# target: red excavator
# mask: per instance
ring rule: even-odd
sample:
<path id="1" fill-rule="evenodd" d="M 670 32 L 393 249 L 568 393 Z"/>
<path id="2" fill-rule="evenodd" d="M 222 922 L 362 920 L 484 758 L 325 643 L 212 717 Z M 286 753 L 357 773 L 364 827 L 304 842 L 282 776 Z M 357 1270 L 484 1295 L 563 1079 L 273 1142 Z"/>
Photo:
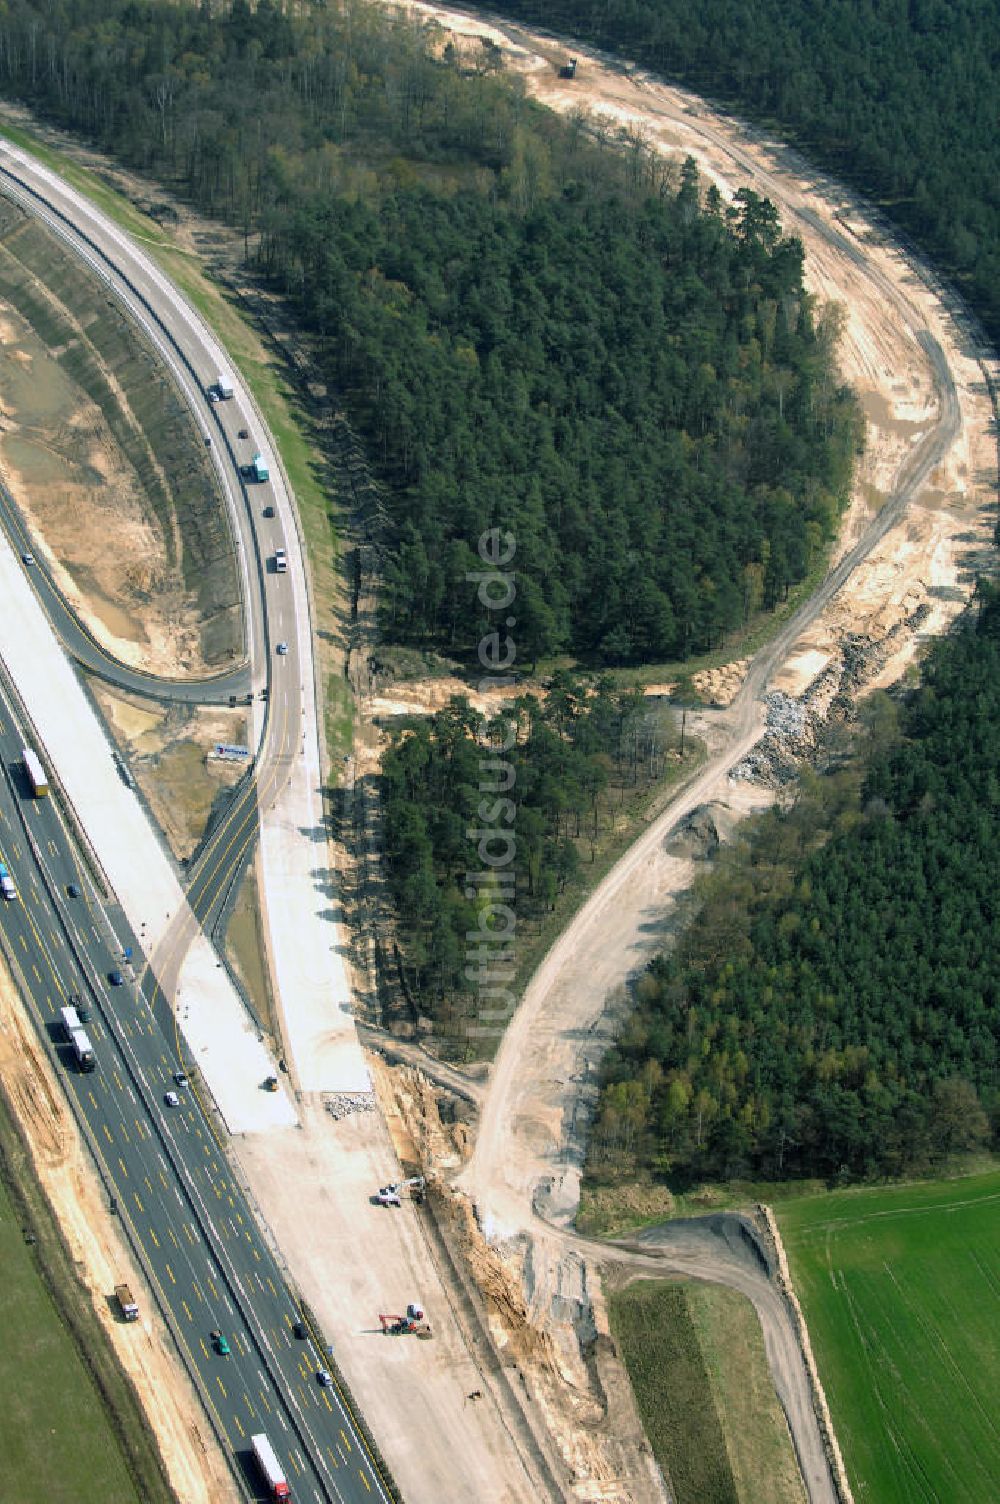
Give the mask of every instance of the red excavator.
<path id="1" fill-rule="evenodd" d="M 423 1308 L 414 1303 L 409 1303 L 404 1315 L 380 1314 L 379 1318 L 383 1333 L 387 1335 L 413 1335 L 425 1339 L 432 1337 L 431 1325 L 426 1321 Z"/>

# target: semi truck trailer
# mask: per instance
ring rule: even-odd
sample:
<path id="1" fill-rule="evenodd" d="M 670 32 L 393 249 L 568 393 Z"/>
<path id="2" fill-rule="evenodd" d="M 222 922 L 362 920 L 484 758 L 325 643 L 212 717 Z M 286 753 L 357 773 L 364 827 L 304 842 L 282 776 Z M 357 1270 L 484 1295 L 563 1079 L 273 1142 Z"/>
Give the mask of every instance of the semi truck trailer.
<path id="1" fill-rule="evenodd" d="M 269 1486 L 272 1499 L 276 1501 L 291 1501 L 291 1492 L 283 1470 L 268 1438 L 265 1433 L 258 1433 L 251 1436 L 251 1446 L 258 1464 Z"/>
<path id="2" fill-rule="evenodd" d="M 83 1027 L 75 1005 L 67 1005 L 60 1008 L 60 1016 L 66 1041 L 72 1042 L 73 1032 Z"/>
<path id="3" fill-rule="evenodd" d="M 47 777 L 41 761 L 35 752 L 31 748 L 25 747 L 22 750 L 22 759 L 26 774 L 33 794 L 36 798 L 45 796 L 49 791 Z"/>
<path id="4" fill-rule="evenodd" d="M 80 1027 L 72 1030 L 70 1040 L 79 1069 L 84 1072 L 92 1072 L 96 1067 L 96 1057 L 88 1036 L 83 1028 Z"/>

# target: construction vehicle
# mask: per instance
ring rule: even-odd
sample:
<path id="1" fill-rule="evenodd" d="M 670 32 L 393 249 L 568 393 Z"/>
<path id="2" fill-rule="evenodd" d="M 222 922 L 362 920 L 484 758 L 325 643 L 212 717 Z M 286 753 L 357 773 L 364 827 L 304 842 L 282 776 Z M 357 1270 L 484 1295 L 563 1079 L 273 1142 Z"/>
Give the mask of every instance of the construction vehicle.
<path id="1" fill-rule="evenodd" d="M 39 798 L 44 796 L 50 791 L 44 768 L 38 756 L 31 748 L 22 747 L 22 759 L 26 774 L 34 797 Z"/>
<path id="2" fill-rule="evenodd" d="M 124 1321 L 129 1322 L 137 1321 L 139 1314 L 139 1308 L 132 1295 L 129 1286 L 125 1283 L 116 1285 L 114 1293 L 123 1317 Z"/>
<path id="3" fill-rule="evenodd" d="M 16 887 L 9 871 L 4 863 L 0 860 L 0 892 L 5 900 L 10 901 L 16 900 L 18 895 Z"/>
<path id="4" fill-rule="evenodd" d="M 413 1200 L 419 1203 L 423 1198 L 425 1187 L 425 1180 L 423 1176 L 417 1175 L 403 1181 L 390 1184 L 380 1188 L 373 1199 L 378 1205 L 389 1206 L 401 1206 L 401 1192 L 408 1189 L 412 1192 Z"/>
<path id="5" fill-rule="evenodd" d="M 379 1318 L 383 1333 L 387 1335 L 414 1335 L 422 1339 L 429 1339 L 433 1335 L 431 1326 L 425 1319 L 423 1308 L 415 1303 L 409 1303 L 405 1315 L 384 1314 L 380 1313 Z"/>
<path id="6" fill-rule="evenodd" d="M 251 1436 L 250 1440 L 253 1453 L 270 1489 L 271 1498 L 276 1501 L 291 1501 L 291 1492 L 289 1486 L 274 1450 L 266 1434 L 258 1433 Z"/>

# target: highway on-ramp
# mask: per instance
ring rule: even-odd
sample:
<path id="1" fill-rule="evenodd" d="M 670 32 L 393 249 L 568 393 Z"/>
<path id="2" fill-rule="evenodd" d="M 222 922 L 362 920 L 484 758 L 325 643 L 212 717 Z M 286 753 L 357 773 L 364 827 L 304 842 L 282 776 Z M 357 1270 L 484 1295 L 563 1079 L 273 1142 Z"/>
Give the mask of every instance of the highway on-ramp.
<path id="1" fill-rule="evenodd" d="M 36 592 L 53 628 L 67 654 L 89 672 L 122 689 L 170 703 L 227 705 L 248 702 L 253 699 L 250 666 L 246 660 L 221 673 L 179 680 L 157 677 L 123 663 L 103 648 L 72 609 L 54 582 L 42 559 L 33 553 L 37 546 L 6 486 L 0 483 L 0 524 L 31 575 Z"/>

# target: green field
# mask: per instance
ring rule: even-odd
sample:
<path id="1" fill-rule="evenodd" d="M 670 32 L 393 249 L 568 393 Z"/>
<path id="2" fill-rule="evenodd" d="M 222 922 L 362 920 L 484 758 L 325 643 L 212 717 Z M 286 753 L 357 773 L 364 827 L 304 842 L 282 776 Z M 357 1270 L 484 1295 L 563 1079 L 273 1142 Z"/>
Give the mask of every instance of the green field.
<path id="1" fill-rule="evenodd" d="M 626 1366 L 649 1443 L 670 1484 L 676 1504 L 761 1504 L 760 1479 L 767 1478 L 767 1504 L 804 1504 L 805 1497 L 786 1424 L 769 1375 L 759 1321 L 749 1301 L 735 1291 L 697 1284 L 641 1279 L 609 1295 L 610 1327 Z"/>
<path id="2" fill-rule="evenodd" d="M 968 1178 L 899 1187 L 838 1192 L 778 1207 L 778 1218 L 856 1499 L 898 1504 L 983 1504 L 1000 1499 L 1000 1171 Z"/>
<path id="3" fill-rule="evenodd" d="M 85 1504 L 89 1501 L 110 1500 L 127 1504 L 138 1498 L 99 1396 L 37 1270 L 5 1188 L 0 1181 L 0 1330 L 4 1334 L 0 1346 L 0 1474 L 17 1487 L 9 1496 L 25 1504 Z"/>

